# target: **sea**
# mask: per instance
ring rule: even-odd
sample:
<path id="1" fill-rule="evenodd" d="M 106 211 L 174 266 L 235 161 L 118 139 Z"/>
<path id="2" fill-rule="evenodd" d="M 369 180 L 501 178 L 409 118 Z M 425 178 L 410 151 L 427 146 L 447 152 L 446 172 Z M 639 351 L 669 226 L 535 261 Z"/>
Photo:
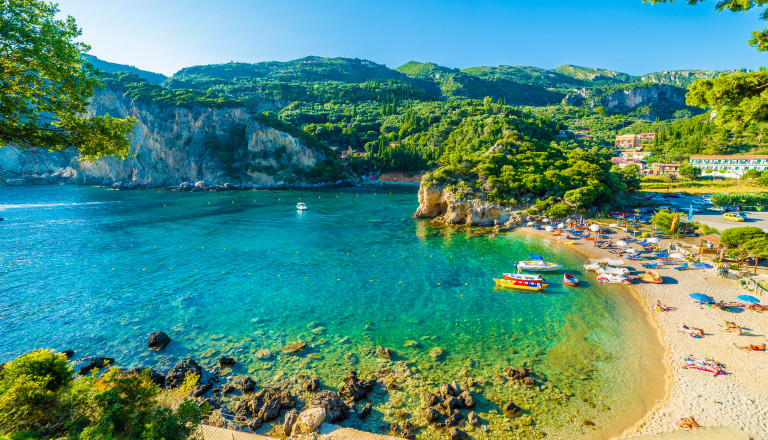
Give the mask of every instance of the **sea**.
<path id="1" fill-rule="evenodd" d="M 659 341 L 645 311 L 627 287 L 597 284 L 594 275 L 581 269 L 585 256 L 568 246 L 519 231 L 490 235 L 487 231 L 445 226 L 411 217 L 418 204 L 416 187 L 380 186 L 303 190 L 273 190 L 190 193 L 162 190 L 120 191 L 102 187 L 56 186 L 0 187 L 0 364 L 35 349 L 75 350 L 75 358 L 109 356 L 121 367 L 150 367 L 163 373 L 180 361 L 192 358 L 211 371 L 221 356 L 233 356 L 238 364 L 222 372 L 224 380 L 235 375 L 251 375 L 260 387 L 286 383 L 298 377 L 319 377 L 323 388 L 335 390 L 351 369 L 363 378 L 387 375 L 392 389 L 378 387 L 368 396 L 374 412 L 363 421 L 353 416 L 341 425 L 386 433 L 394 423 L 418 426 L 418 439 L 441 438 L 445 435 L 421 417 L 422 394 L 454 380 L 471 390 L 482 425 L 462 427 L 476 438 L 608 438 L 631 426 L 650 409 L 653 391 L 663 386 Z M 498 289 L 493 280 L 535 252 L 583 281 L 579 288 L 562 286 L 562 271 L 543 275 L 550 285 L 543 293 Z M 537 385 L 530 387 L 505 377 L 504 368 L 530 368 Z M 163 330 L 173 341 L 164 351 L 149 351 L 147 345 L 149 334 Z M 522 416 L 506 418 L 500 408 L 510 400 L 523 409 Z M 308 348 L 296 355 L 282 353 L 283 346 L 306 341 Z M 380 346 L 390 349 L 390 359 L 375 353 Z M 255 354 L 265 349 L 273 354 L 266 360 Z M 297 202 L 307 203 L 307 211 L 296 210 Z M 269 433 L 275 427 L 266 424 L 259 432 Z"/>

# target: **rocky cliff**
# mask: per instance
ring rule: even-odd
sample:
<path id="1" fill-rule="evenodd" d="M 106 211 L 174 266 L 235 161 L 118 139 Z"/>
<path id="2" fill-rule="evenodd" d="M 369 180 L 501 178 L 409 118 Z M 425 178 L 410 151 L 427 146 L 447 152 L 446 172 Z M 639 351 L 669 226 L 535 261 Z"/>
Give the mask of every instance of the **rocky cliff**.
<path id="1" fill-rule="evenodd" d="M 90 115 L 109 114 L 116 117 L 131 116 L 137 120 L 136 127 L 130 136 L 132 156 L 121 161 L 106 157 L 94 163 L 79 161 L 76 151 L 25 153 L 10 147 L 0 148 L 0 177 L 8 184 L 53 183 L 101 184 L 124 188 L 159 187 L 175 187 L 188 190 L 235 186 L 248 187 L 280 186 L 306 183 L 306 172 L 325 157 L 325 151 L 310 148 L 297 138 L 264 124 L 255 118 L 244 108 L 212 108 L 202 107 L 186 108 L 150 105 L 135 101 L 115 90 L 105 90 L 96 94 L 92 99 L 88 110 Z"/>
<path id="2" fill-rule="evenodd" d="M 412 217 L 419 218 L 434 218 L 447 224 L 490 227 L 495 226 L 503 230 L 523 226 L 528 219 L 525 213 L 477 199 L 461 200 L 452 192 L 438 187 L 421 184 L 418 194 L 419 207 Z"/>
<path id="3" fill-rule="evenodd" d="M 685 89 L 678 87 L 661 84 L 655 84 L 643 83 L 606 88 L 586 89 L 575 89 L 562 100 L 563 104 L 576 106 L 585 105 L 594 110 L 598 107 L 602 107 L 608 114 L 628 113 L 635 112 L 637 116 L 652 118 L 656 117 L 667 118 L 675 116 L 675 112 L 685 110 L 687 116 L 701 112 L 701 110 L 686 106 Z"/>

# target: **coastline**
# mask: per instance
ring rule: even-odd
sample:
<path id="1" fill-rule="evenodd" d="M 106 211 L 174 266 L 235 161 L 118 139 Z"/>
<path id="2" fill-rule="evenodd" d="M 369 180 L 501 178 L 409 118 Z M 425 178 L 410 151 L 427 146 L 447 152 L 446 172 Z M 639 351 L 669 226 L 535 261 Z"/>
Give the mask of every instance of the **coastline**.
<path id="1" fill-rule="evenodd" d="M 639 387 L 647 392 L 640 399 L 644 414 L 641 418 L 630 425 L 615 430 L 616 434 L 611 433 L 608 438 L 624 438 L 638 430 L 649 417 L 661 409 L 670 393 L 673 380 L 671 366 L 669 362 L 670 354 L 668 347 L 664 342 L 663 331 L 653 316 L 643 297 L 637 290 L 637 285 L 621 286 L 622 290 L 629 290 L 632 294 L 627 298 L 631 298 L 630 306 L 635 310 L 642 312 L 642 318 L 649 327 L 654 330 L 654 336 L 659 345 L 658 350 L 652 350 L 657 353 L 645 353 L 647 358 L 664 360 L 663 365 L 663 374 L 652 377 L 641 375 L 640 378 L 644 386 Z M 604 249 L 579 245 L 568 247 L 587 258 L 598 258 L 615 257 Z M 540 230 L 524 227 L 517 230 L 521 232 L 543 238 L 556 243 L 558 240 Z M 656 378 L 662 381 L 652 380 Z"/>
<path id="2" fill-rule="evenodd" d="M 768 327 L 762 314 L 749 311 L 738 313 L 723 311 L 693 303 L 687 296 L 692 292 L 702 292 L 718 300 L 733 301 L 744 292 L 736 281 L 717 277 L 713 271 L 660 269 L 661 274 L 665 279 L 664 284 L 633 284 L 629 290 L 656 333 L 664 359 L 663 394 L 648 410 L 645 415 L 614 438 L 632 437 L 680 430 L 674 424 L 682 417 L 694 417 L 702 427 L 733 426 L 740 428 L 756 440 L 768 438 L 765 428 L 768 424 L 768 370 L 764 369 L 765 353 L 739 351 L 734 345 L 758 344 L 764 339 Z M 680 358 L 690 354 L 701 357 L 709 357 L 726 364 L 727 375 L 714 377 L 708 373 L 684 368 Z M 590 258 L 617 257 L 606 250 L 587 245 L 586 240 L 571 248 Z M 738 336 L 720 330 L 719 325 L 725 320 L 733 321 L 751 332 L 750 336 Z M 701 327 L 705 332 L 705 338 L 695 339 L 676 330 L 680 323 Z M 557 243 L 555 238 L 541 231 L 521 227 L 521 232 L 545 238 Z M 676 310 L 668 312 L 652 311 L 657 299 Z M 662 240 L 662 246 L 669 246 L 670 240 Z"/>

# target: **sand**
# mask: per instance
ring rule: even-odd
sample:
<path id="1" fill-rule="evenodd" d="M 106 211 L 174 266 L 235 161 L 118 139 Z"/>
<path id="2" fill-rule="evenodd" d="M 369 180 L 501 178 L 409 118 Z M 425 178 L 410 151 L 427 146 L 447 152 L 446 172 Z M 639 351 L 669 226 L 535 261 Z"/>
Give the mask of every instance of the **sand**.
<path id="1" fill-rule="evenodd" d="M 734 345 L 760 344 L 768 340 L 768 312 L 759 313 L 747 310 L 738 313 L 697 305 L 687 295 L 694 292 L 707 294 L 716 300 L 735 301 L 738 295 L 750 293 L 741 287 L 738 281 L 718 277 L 713 270 L 695 270 L 677 271 L 668 266 L 656 270 L 664 279 L 664 284 L 659 285 L 639 283 L 627 288 L 646 305 L 659 329 L 661 341 L 665 346 L 668 372 L 665 398 L 639 422 L 624 433 L 627 437 L 678 430 L 675 424 L 681 417 L 693 416 L 701 426 L 736 426 L 756 440 L 768 439 L 768 352 L 748 352 L 737 349 Z M 716 376 L 702 371 L 685 369 L 681 358 L 687 355 L 711 358 L 725 364 L 728 374 Z M 617 257 L 585 240 L 578 240 L 573 248 L 592 258 Z M 721 330 L 719 326 L 725 320 L 733 321 L 751 334 L 738 336 Z M 705 338 L 696 339 L 677 330 L 680 323 L 704 329 Z M 652 311 L 657 300 L 677 310 L 665 312 Z M 622 258 L 630 269 L 644 270 L 640 265 L 642 261 L 632 261 Z M 544 232 L 527 228 L 523 231 L 550 237 Z M 670 244 L 670 240 L 661 240 L 663 249 Z"/>

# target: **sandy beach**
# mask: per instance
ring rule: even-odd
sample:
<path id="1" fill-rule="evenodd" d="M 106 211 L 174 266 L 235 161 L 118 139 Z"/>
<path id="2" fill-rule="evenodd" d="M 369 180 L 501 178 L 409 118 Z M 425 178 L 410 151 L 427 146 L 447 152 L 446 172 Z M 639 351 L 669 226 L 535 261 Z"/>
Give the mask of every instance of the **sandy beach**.
<path id="1" fill-rule="evenodd" d="M 739 311 L 725 311 L 695 303 L 687 295 L 699 291 L 718 300 L 737 302 L 736 296 L 749 293 L 741 287 L 738 281 L 718 277 L 713 270 L 692 269 L 679 271 L 667 266 L 657 270 L 664 280 L 664 284 L 648 284 L 639 282 L 625 289 L 635 295 L 646 306 L 659 330 L 661 342 L 665 345 L 667 365 L 658 368 L 668 368 L 666 396 L 640 421 L 624 433 L 624 437 L 633 437 L 645 434 L 660 433 L 678 430 L 675 424 L 681 417 L 693 417 L 702 427 L 737 426 L 756 440 L 768 438 L 768 352 L 741 351 L 734 345 L 760 344 L 768 340 L 768 312 L 760 313 L 748 310 Z M 711 358 L 724 364 L 727 375 L 714 376 L 710 373 L 685 368 L 681 358 L 687 355 Z M 606 250 L 597 248 L 590 241 L 579 240 L 572 248 L 591 258 L 618 258 Z M 739 336 L 722 330 L 719 326 L 725 320 L 734 322 L 750 333 Z M 694 338 L 677 330 L 680 323 L 703 329 L 706 337 Z M 632 261 L 622 258 L 628 267 L 638 272 L 644 270 L 640 265 L 642 261 Z M 676 310 L 662 312 L 653 310 L 657 300 Z M 525 227 L 523 231 L 557 240 L 546 232 Z M 662 240 L 662 248 L 668 247 L 671 240 Z"/>

